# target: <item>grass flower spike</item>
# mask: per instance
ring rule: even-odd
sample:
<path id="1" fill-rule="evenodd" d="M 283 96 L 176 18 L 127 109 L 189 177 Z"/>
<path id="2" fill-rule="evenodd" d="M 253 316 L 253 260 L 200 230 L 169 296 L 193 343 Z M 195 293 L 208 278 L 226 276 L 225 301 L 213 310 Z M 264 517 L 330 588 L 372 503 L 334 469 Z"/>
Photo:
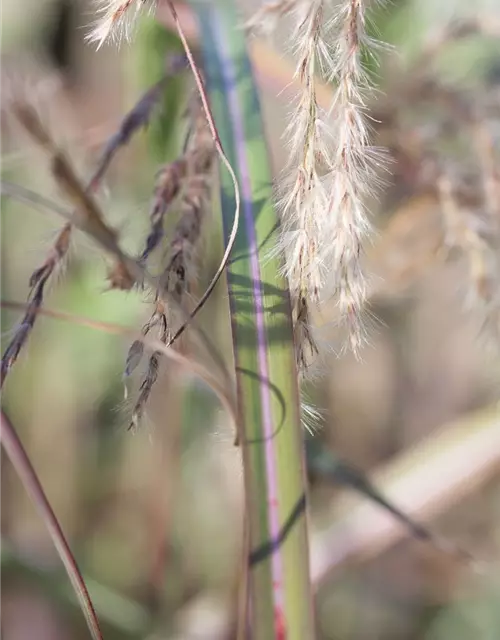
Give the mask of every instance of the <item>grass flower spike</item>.
<path id="1" fill-rule="evenodd" d="M 362 63 L 363 52 L 372 53 L 378 43 L 369 38 L 366 31 L 366 0 L 344 0 L 339 6 L 331 24 L 335 46 L 333 54 L 334 65 L 331 74 L 332 79 L 337 85 L 330 111 L 334 146 L 327 158 L 329 169 L 327 180 L 329 195 L 326 238 L 327 242 L 324 247 L 323 258 L 333 273 L 333 286 L 342 318 L 347 319 L 350 345 L 355 353 L 362 343 L 363 335 L 362 311 L 366 296 L 366 288 L 360 264 L 360 259 L 364 241 L 370 233 L 370 224 L 364 204 L 366 196 L 371 194 L 377 183 L 376 168 L 383 163 L 383 154 L 370 145 L 364 98 L 366 92 L 370 85 Z"/>
<path id="2" fill-rule="evenodd" d="M 324 265 L 321 254 L 321 231 L 326 221 L 327 204 L 328 200 L 320 172 L 319 158 L 326 153 L 325 138 L 320 110 L 316 100 L 315 79 L 320 53 L 327 53 L 326 44 L 322 39 L 321 28 L 324 5 L 323 0 L 315 0 L 311 3 L 300 3 L 295 6 L 297 25 L 292 36 L 296 43 L 295 52 L 298 58 L 296 73 L 302 84 L 303 89 L 287 130 L 290 147 L 290 159 L 286 172 L 285 188 L 281 203 L 283 218 L 283 231 L 279 248 L 286 255 L 285 270 L 290 286 L 294 317 L 297 362 L 302 370 L 308 367 L 310 355 L 318 351 L 310 329 L 310 302 L 317 303 L 324 283 Z"/>
<path id="3" fill-rule="evenodd" d="M 366 296 L 366 288 L 360 264 L 363 244 L 371 231 L 364 202 L 377 183 L 376 170 L 382 159 L 382 154 L 370 145 L 365 102 L 365 95 L 370 84 L 361 59 L 365 52 L 372 52 L 377 43 L 368 37 L 366 30 L 366 0 L 343 0 L 338 3 L 323 0 L 299 1 L 265 5 L 248 26 L 256 30 L 261 22 L 268 22 L 270 11 L 275 21 L 277 15 L 291 14 L 295 26 L 292 32 L 293 52 L 297 61 L 296 74 L 302 87 L 297 104 L 292 113 L 286 133 L 290 149 L 290 159 L 284 176 L 281 200 L 283 228 L 279 249 L 285 256 L 285 269 L 293 298 L 297 360 L 301 371 L 307 369 L 313 356 L 318 352 L 310 321 L 311 305 L 319 305 L 325 298 L 334 295 L 341 320 L 347 324 L 349 331 L 349 344 L 356 354 L 363 341 L 362 311 Z M 319 75 L 326 77 L 336 85 L 331 106 L 327 112 L 320 107 L 316 98 L 316 79 Z"/>

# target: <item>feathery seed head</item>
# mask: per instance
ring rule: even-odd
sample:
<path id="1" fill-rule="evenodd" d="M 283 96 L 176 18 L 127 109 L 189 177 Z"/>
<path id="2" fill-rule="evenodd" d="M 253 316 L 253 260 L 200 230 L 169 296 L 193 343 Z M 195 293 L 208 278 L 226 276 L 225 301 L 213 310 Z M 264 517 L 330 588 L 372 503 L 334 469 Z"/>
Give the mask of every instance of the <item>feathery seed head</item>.
<path id="1" fill-rule="evenodd" d="M 278 204 L 282 213 L 282 232 L 277 248 L 285 257 L 284 272 L 288 279 L 296 316 L 296 340 L 304 340 L 304 346 L 297 347 L 299 365 L 305 366 L 304 350 L 314 354 L 315 349 L 309 349 L 311 330 L 303 324 L 310 321 L 304 310 L 311 303 L 318 304 L 329 294 L 335 297 L 340 314 L 349 328 L 349 343 L 356 351 L 366 335 L 362 323 L 362 310 L 367 291 L 360 264 L 363 244 L 370 236 L 371 230 L 364 199 L 376 190 L 379 182 L 377 171 L 384 163 L 383 153 L 370 145 L 370 128 L 366 114 L 366 96 L 370 83 L 362 62 L 364 52 L 372 50 L 375 44 L 366 33 L 366 0 L 339 0 L 332 9 L 325 0 L 298 0 L 287 8 L 296 23 L 292 33 L 292 49 L 297 61 L 295 76 L 300 80 L 302 88 L 285 133 L 290 152 Z M 316 78 L 319 72 L 335 83 L 334 97 L 327 113 L 319 107 L 316 97 Z M 266 5 L 261 11 L 262 20 L 266 20 Z"/>

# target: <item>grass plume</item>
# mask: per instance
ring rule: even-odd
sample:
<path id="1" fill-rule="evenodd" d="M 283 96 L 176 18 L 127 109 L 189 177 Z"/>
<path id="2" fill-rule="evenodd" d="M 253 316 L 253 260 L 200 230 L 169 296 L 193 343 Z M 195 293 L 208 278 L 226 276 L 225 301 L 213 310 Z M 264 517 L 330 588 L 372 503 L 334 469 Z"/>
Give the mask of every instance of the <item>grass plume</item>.
<path id="1" fill-rule="evenodd" d="M 332 296 L 336 303 L 340 321 L 348 327 L 348 344 L 357 354 L 365 338 L 363 310 L 368 295 L 361 264 L 364 243 L 370 236 L 371 228 L 365 205 L 366 198 L 372 194 L 378 182 L 377 173 L 379 165 L 383 164 L 383 154 L 371 145 L 366 110 L 366 95 L 370 85 L 363 61 L 365 55 L 375 53 L 378 44 L 367 35 L 367 3 L 363 0 L 344 0 L 334 5 L 324 0 L 301 1 L 266 4 L 249 24 L 252 29 L 264 28 L 270 19 L 289 13 L 294 25 L 291 36 L 292 49 L 296 60 L 296 75 L 302 88 L 290 118 L 285 135 L 290 150 L 289 159 L 280 186 L 283 230 L 278 249 L 285 257 L 285 270 L 291 291 L 294 310 L 297 361 L 301 370 L 305 372 L 318 352 L 311 317 L 313 309 Z M 335 86 L 330 110 L 323 110 L 318 103 L 316 89 L 319 76 L 327 77 Z"/>

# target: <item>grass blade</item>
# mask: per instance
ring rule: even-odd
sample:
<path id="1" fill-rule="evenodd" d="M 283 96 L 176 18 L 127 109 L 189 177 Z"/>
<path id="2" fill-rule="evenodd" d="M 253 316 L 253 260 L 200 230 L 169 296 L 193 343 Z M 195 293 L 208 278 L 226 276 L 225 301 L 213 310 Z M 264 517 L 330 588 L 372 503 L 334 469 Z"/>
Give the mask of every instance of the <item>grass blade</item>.
<path id="1" fill-rule="evenodd" d="M 1 442 L 22 483 L 45 523 L 59 555 L 63 563 L 80 604 L 93 640 L 103 640 L 95 610 L 83 578 L 60 525 L 53 511 L 26 452 L 15 430 L 3 409 L 1 415 Z"/>
<path id="2" fill-rule="evenodd" d="M 238 18 L 232 6 L 222 1 L 209 4 L 193 4 L 199 20 L 206 81 L 215 120 L 223 147 L 237 175 L 242 197 L 241 220 L 228 271 L 228 279 L 239 404 L 240 428 L 249 532 L 250 618 L 253 637 L 265 640 L 269 638 L 305 639 L 314 637 L 312 619 L 305 506 L 305 483 L 302 439 L 289 298 L 278 260 L 269 257 L 279 222 L 272 205 L 271 178 L 257 96 Z M 221 202 L 226 244 L 233 222 L 235 207 L 233 185 L 224 173 L 221 177 Z"/>

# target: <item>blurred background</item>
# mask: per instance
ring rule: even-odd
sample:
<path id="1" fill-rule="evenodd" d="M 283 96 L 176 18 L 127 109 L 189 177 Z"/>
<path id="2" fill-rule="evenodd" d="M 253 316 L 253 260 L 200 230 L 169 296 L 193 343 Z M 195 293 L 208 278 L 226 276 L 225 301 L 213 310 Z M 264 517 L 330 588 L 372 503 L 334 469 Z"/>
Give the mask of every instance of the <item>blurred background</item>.
<path id="1" fill-rule="evenodd" d="M 335 353 L 338 338 L 323 311 L 321 335 L 334 349 L 322 359 L 322 374 L 305 388 L 309 400 L 322 411 L 318 438 L 333 452 L 366 472 L 398 505 L 450 543 L 469 549 L 476 561 L 469 564 L 413 538 L 389 516 L 343 488 L 312 476 L 310 490 L 313 574 L 319 578 L 316 603 L 319 640 L 492 640 L 500 635 L 500 445 L 498 338 L 498 299 L 483 292 L 499 275 L 492 213 L 496 203 L 483 199 L 484 186 L 500 178 L 500 0 L 394 0 L 376 7 L 370 29 L 395 49 L 381 51 L 380 65 L 369 64 L 379 91 L 370 102 L 375 138 L 392 156 L 387 184 L 372 208 L 378 233 L 366 257 L 372 281 L 370 341 L 359 360 Z M 233 638 L 242 520 L 241 468 L 229 420 L 209 390 L 169 364 L 162 371 L 145 423 L 135 432 L 127 431 L 133 399 L 125 400 L 123 369 L 129 345 L 121 337 L 42 317 L 6 384 L 2 400 L 31 458 L 88 583 L 107 639 L 220 640 Z M 10 83 L 19 83 L 83 176 L 90 174 L 100 149 L 141 94 L 162 76 L 166 57 L 181 50 L 164 14 L 144 17 L 132 44 L 105 45 L 97 52 L 83 40 L 95 13 L 90 0 L 4 0 L 2 4 L 2 95 L 8 95 Z M 79 640 L 89 636 L 63 569 L 44 526 L 2 450 L 1 485 L 2 639 Z M 158 167 L 178 154 L 184 130 L 181 117 L 192 84 L 184 72 L 169 82 L 161 109 L 147 128 L 116 156 L 99 197 L 108 220 L 119 230 L 124 247 L 136 252 L 148 232 L 148 209 Z M 47 307 L 139 329 L 152 309 L 136 292 L 106 291 L 106 260 L 86 237 L 77 235 L 66 268 L 45 297 Z M 31 272 L 42 263 L 62 221 L 2 196 L 2 299 L 25 301 Z M 291 91 L 290 60 L 282 44 L 286 29 L 271 42 L 251 41 L 276 177 L 286 157 L 282 139 Z M 61 201 L 43 155 L 2 111 L 2 177 Z M 222 352 L 229 355 L 227 301 L 222 286 L 204 312 Z M 214 214 L 207 236 L 199 287 L 202 292 L 218 262 L 221 246 L 219 222 Z M 20 314 L 2 309 L 2 342 L 5 349 Z M 482 277 L 471 266 L 475 237 L 484 242 Z M 446 26 L 456 17 L 471 21 L 470 33 L 452 34 Z M 454 184 L 451 223 L 443 186 L 445 178 Z M 195 24 L 183 5 L 180 14 L 196 43 Z M 254 0 L 241 4 L 247 17 L 258 6 Z M 319 99 L 329 99 L 326 85 Z"/>

